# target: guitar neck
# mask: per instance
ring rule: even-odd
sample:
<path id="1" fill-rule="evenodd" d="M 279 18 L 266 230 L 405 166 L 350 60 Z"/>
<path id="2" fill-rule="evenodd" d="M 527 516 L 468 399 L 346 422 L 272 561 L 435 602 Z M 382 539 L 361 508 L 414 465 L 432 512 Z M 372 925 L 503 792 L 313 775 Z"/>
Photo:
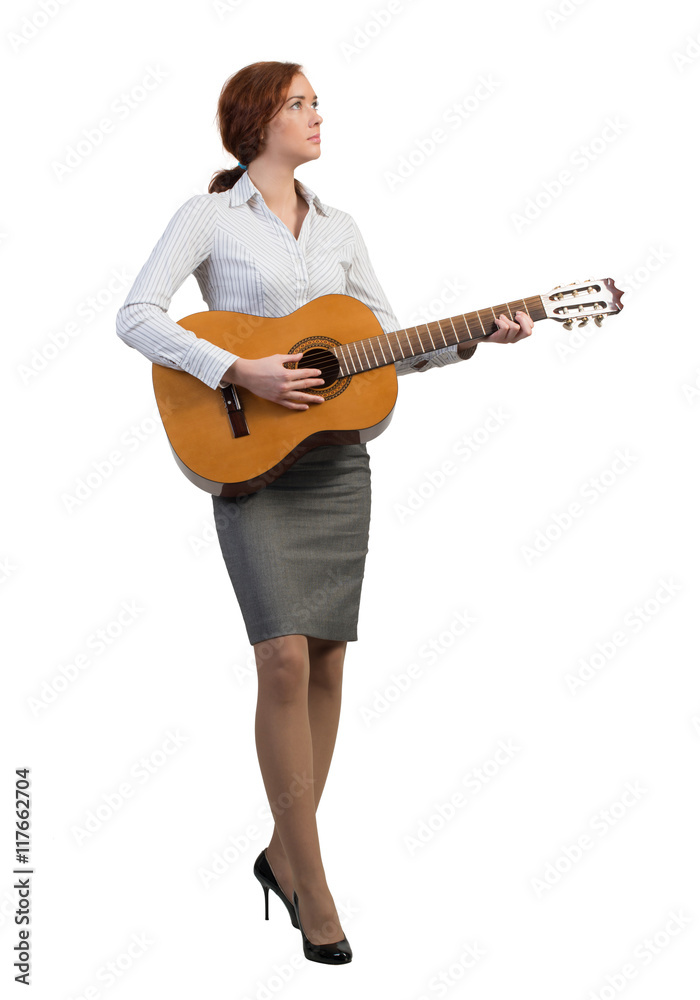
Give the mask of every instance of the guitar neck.
<path id="1" fill-rule="evenodd" d="M 497 329 L 496 318 L 503 313 L 513 319 L 517 310 L 525 311 L 535 322 L 548 317 L 540 295 L 530 297 L 496 305 L 464 314 L 337 346 L 334 351 L 340 363 L 340 375 L 345 376 L 376 368 L 442 348 L 486 338 Z"/>

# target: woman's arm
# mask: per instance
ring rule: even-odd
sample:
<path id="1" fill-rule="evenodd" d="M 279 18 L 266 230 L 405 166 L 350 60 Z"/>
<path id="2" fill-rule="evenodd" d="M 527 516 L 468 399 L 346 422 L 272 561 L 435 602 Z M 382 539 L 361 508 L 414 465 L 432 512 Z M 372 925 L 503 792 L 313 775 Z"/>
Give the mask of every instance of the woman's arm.
<path id="1" fill-rule="evenodd" d="M 255 360 L 244 359 L 221 348 L 185 329 L 166 314 L 174 293 L 184 281 L 211 253 L 215 231 L 216 207 L 207 195 L 196 195 L 178 209 L 141 270 L 116 317 L 117 335 L 130 346 L 137 349 L 154 363 L 188 372 L 213 389 L 234 380 L 258 395 L 292 409 L 308 409 L 309 404 L 323 403 L 323 397 L 301 391 L 324 383 L 317 369 L 285 369 L 284 364 L 290 360 L 300 360 L 302 355 L 277 355 Z"/>
<path id="2" fill-rule="evenodd" d="M 224 374 L 236 360 L 237 356 L 186 330 L 166 314 L 174 294 L 184 281 L 211 253 L 215 229 L 215 206 L 208 195 L 194 195 L 177 210 L 137 276 L 116 318 L 116 334 L 131 347 L 137 349 L 153 362 L 167 367 L 181 369 L 198 378 L 211 388 L 218 386 Z"/>

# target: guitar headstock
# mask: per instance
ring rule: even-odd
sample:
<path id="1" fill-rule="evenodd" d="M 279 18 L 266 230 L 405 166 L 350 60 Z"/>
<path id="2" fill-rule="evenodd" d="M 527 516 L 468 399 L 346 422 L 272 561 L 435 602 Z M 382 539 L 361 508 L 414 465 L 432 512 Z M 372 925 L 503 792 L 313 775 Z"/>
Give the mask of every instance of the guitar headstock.
<path id="1" fill-rule="evenodd" d="M 599 326 L 606 315 L 618 313 L 623 307 L 621 296 L 625 293 L 617 288 L 612 278 L 598 279 L 591 278 L 584 282 L 555 287 L 546 295 L 541 296 L 547 317 L 562 322 L 567 329 L 571 329 L 574 320 L 578 320 L 580 326 L 588 323 L 590 318 Z"/>

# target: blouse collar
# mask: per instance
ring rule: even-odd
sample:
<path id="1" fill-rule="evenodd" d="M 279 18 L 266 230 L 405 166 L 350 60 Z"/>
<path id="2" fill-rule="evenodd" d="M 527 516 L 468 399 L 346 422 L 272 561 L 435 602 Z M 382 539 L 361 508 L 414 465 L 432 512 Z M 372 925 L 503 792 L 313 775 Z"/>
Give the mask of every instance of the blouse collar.
<path id="1" fill-rule="evenodd" d="M 253 198 L 265 202 L 262 194 L 253 183 L 249 176 L 247 170 L 230 190 L 229 206 L 233 207 L 246 203 Z M 300 181 L 298 181 L 303 196 L 310 206 L 313 204 L 319 214 L 328 215 L 328 209 L 320 200 L 314 191 Z"/>

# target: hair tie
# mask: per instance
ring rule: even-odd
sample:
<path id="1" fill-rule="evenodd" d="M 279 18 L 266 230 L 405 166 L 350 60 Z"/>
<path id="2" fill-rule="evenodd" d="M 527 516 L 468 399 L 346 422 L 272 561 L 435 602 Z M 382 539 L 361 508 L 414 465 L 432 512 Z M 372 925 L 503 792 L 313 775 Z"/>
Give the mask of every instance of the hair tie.
<path id="1" fill-rule="evenodd" d="M 240 163 L 240 160 L 237 165 L 237 166 L 242 168 L 243 170 L 247 170 L 247 166 Z"/>

